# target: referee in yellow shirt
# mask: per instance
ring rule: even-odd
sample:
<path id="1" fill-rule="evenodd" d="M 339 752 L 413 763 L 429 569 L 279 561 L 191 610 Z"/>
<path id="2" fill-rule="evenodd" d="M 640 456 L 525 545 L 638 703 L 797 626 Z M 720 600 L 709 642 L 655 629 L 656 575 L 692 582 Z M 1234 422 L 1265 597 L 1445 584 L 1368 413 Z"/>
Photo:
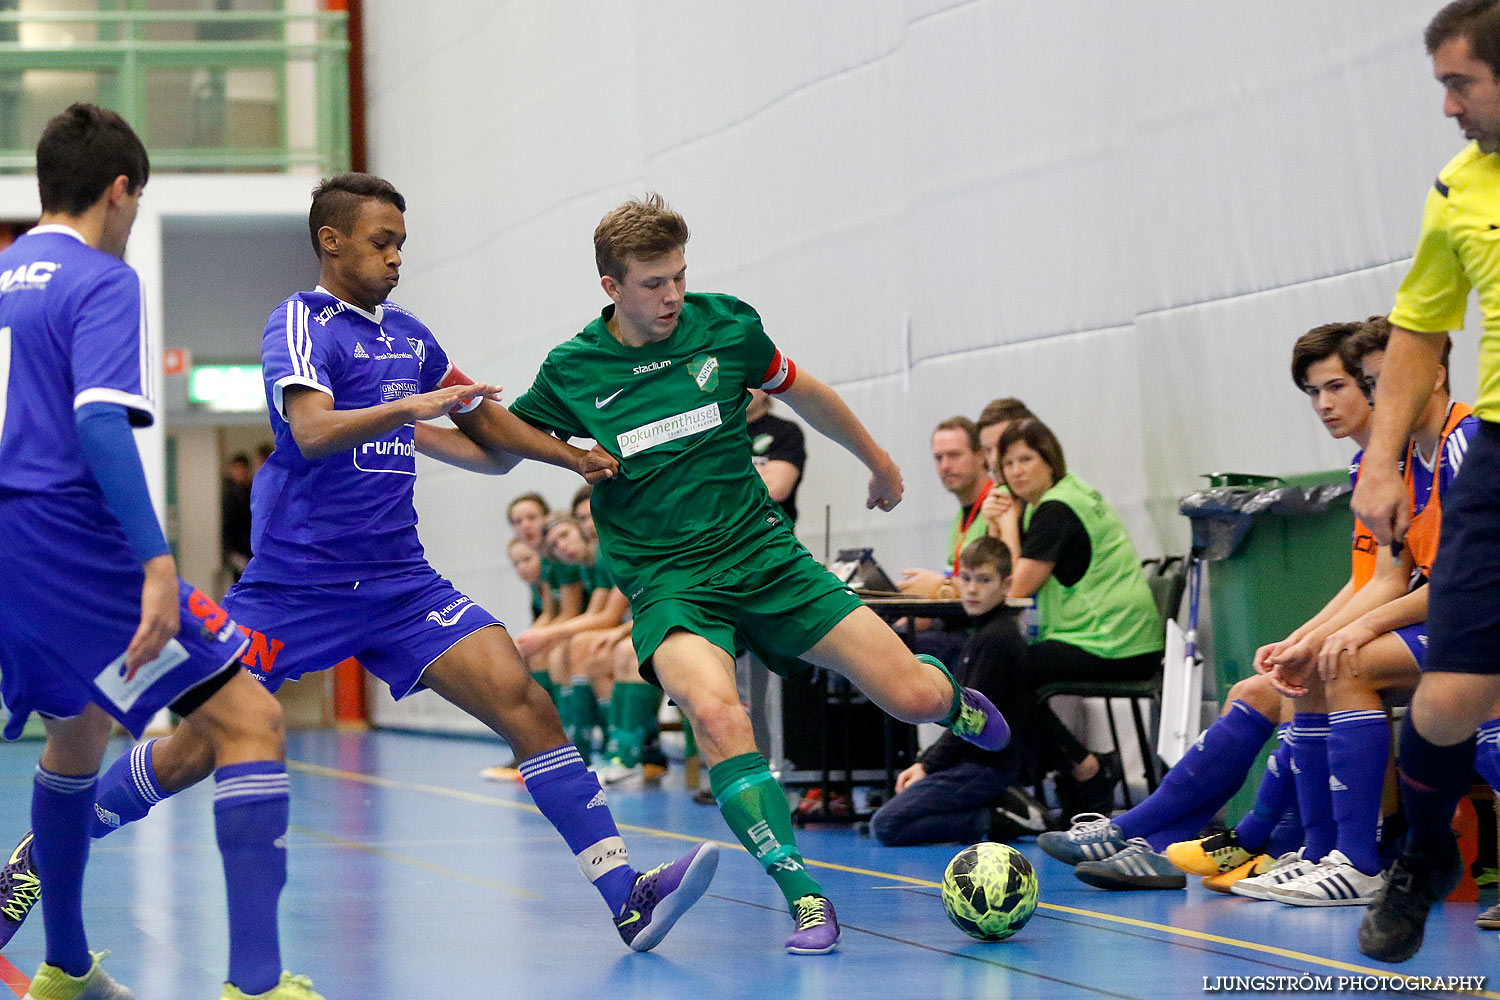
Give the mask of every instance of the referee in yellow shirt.
<path id="1" fill-rule="evenodd" d="M 1403 852 L 1359 929 L 1359 948 L 1367 956 L 1392 963 L 1407 960 L 1420 949 L 1427 912 L 1457 884 L 1463 865 L 1449 825 L 1456 805 L 1472 781 L 1477 727 L 1491 717 L 1500 693 L 1500 77 L 1500 0 L 1456 0 L 1441 9 L 1426 28 L 1425 43 L 1444 94 L 1443 109 L 1473 142 L 1445 167 L 1428 195 L 1415 260 L 1399 291 L 1390 319 L 1393 327 L 1377 392 L 1373 428 L 1362 476 L 1354 496 L 1354 510 L 1382 544 L 1400 544 L 1410 519 L 1406 492 L 1396 464 L 1414 420 L 1434 386 L 1447 331 L 1462 328 L 1468 291 L 1475 290 L 1484 316 L 1476 413 L 1482 426 L 1445 504 L 1443 535 L 1430 583 L 1429 646 L 1426 668 L 1401 731 L 1399 749 L 1401 788 L 1409 832 Z"/>

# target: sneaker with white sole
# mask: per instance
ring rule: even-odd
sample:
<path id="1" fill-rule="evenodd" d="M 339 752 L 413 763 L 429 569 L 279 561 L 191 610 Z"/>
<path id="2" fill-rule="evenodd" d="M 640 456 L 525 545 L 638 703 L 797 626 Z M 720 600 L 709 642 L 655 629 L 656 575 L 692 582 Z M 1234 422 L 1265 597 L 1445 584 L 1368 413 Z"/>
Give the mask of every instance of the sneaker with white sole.
<path id="1" fill-rule="evenodd" d="M 832 902 L 819 895 L 807 895 L 796 900 L 793 905 L 794 932 L 786 941 L 786 952 L 796 955 L 817 955 L 828 954 L 837 948 L 841 933 Z"/>
<path id="2" fill-rule="evenodd" d="M 1324 906 L 1369 905 L 1373 900 L 1376 892 L 1385 882 L 1384 872 L 1367 875 L 1354 866 L 1342 852 L 1333 850 L 1322 862 L 1300 877 L 1267 889 L 1269 896 L 1275 900 L 1295 906 Z"/>
<path id="3" fill-rule="evenodd" d="M 112 979 L 101 967 L 101 962 L 111 953 L 105 951 L 92 953 L 92 965 L 82 978 L 70 976 L 61 969 L 44 963 L 33 978 L 23 1000 L 134 1000 L 135 995 L 131 990 Z"/>
<path id="4" fill-rule="evenodd" d="M 1144 838 L 1133 838 L 1123 850 L 1105 860 L 1080 863 L 1074 869 L 1075 876 L 1085 883 L 1096 887 L 1115 890 L 1161 889 L 1185 889 L 1187 877 L 1168 860 L 1166 856 L 1153 850 Z"/>
<path id="5" fill-rule="evenodd" d="M 639 774 L 639 769 L 624 764 L 619 757 L 613 757 L 605 766 L 596 769 L 596 773 L 602 784 L 611 785 L 619 783 Z"/>
<path id="6" fill-rule="evenodd" d="M 1316 866 L 1316 862 L 1304 859 L 1301 850 L 1282 855 L 1268 871 L 1261 875 L 1242 879 L 1236 882 L 1229 889 L 1234 894 L 1253 899 L 1266 900 L 1273 898 L 1269 894 L 1270 888 L 1281 885 L 1301 876 Z"/>
<path id="7" fill-rule="evenodd" d="M 1085 862 L 1106 860 L 1126 848 L 1127 842 L 1120 830 L 1109 818 L 1099 813 L 1082 813 L 1073 816 L 1070 828 L 1065 831 L 1051 831 L 1040 834 L 1037 839 L 1038 846 L 1052 858 L 1074 866 Z"/>
<path id="8" fill-rule="evenodd" d="M 626 903 L 613 921 L 623 941 L 634 951 L 648 951 L 660 941 L 683 913 L 703 895 L 712 879 L 718 863 L 718 845 L 705 841 L 677 861 L 660 865 L 637 877 Z"/>

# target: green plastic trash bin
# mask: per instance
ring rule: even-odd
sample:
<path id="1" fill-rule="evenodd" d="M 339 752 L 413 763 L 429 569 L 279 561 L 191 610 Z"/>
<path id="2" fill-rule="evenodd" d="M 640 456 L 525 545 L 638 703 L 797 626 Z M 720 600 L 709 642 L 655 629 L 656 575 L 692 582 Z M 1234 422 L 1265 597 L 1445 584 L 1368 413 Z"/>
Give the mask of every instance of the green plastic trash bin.
<path id="1" fill-rule="evenodd" d="M 1349 505 L 1350 486 L 1347 469 L 1287 477 L 1273 477 L 1234 473 L 1209 474 L 1210 488 L 1183 499 L 1180 509 L 1192 521 L 1194 551 L 1206 561 L 1217 699 L 1220 703 L 1234 683 L 1252 674 L 1253 653 L 1262 645 L 1283 638 L 1315 614 L 1348 581 L 1353 518 Z M 1228 819 L 1233 823 L 1250 810 L 1271 745 L 1267 746 L 1246 782 L 1228 805 Z"/>

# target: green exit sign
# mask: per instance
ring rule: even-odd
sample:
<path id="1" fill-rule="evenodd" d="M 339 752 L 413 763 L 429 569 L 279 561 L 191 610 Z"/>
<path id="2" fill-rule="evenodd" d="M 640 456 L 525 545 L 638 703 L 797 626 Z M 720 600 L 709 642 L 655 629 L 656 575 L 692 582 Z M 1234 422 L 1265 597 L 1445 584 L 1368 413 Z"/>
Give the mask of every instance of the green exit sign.
<path id="1" fill-rule="evenodd" d="M 188 402 L 202 405 L 213 411 L 226 412 L 256 412 L 266 408 L 261 365 L 196 365 L 190 371 L 188 389 Z"/>

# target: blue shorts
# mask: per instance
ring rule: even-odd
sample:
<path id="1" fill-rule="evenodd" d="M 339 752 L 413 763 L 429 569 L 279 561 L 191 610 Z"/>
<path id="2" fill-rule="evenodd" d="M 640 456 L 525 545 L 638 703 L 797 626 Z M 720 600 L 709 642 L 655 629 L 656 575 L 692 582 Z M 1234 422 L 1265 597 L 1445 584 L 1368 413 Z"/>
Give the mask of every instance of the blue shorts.
<path id="1" fill-rule="evenodd" d="M 1425 670 L 1492 675 L 1500 672 L 1500 425 L 1481 420 L 1479 433 L 1472 440 L 1459 473 L 1443 499 L 1443 522 L 1438 554 L 1431 575 L 1428 619 L 1429 653 Z"/>
<path id="2" fill-rule="evenodd" d="M 1419 670 L 1424 669 L 1427 657 L 1428 638 L 1426 622 L 1409 625 L 1393 631 L 1403 641 L 1411 653 Z"/>
<path id="3" fill-rule="evenodd" d="M 96 499 L 53 494 L 0 500 L 0 692 L 11 715 L 3 736 L 15 740 L 32 711 L 58 718 L 76 717 L 91 702 L 100 706 L 138 738 L 155 713 L 234 665 L 247 644 L 226 611 L 179 579 L 180 632 L 153 662 L 127 671 L 123 655 L 140 624 L 143 572 L 118 525 Z"/>
<path id="4" fill-rule="evenodd" d="M 428 567 L 417 571 L 354 583 L 303 586 L 262 582 L 236 584 L 223 603 L 249 637 L 250 645 L 244 656 L 245 667 L 271 691 L 307 673 L 325 670 L 352 656 L 389 686 L 394 697 L 400 699 L 416 688 L 426 667 L 459 641 L 482 628 L 502 623 Z"/>

